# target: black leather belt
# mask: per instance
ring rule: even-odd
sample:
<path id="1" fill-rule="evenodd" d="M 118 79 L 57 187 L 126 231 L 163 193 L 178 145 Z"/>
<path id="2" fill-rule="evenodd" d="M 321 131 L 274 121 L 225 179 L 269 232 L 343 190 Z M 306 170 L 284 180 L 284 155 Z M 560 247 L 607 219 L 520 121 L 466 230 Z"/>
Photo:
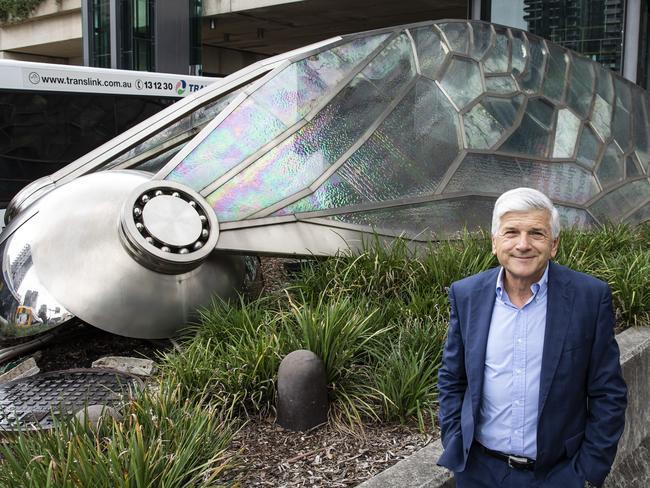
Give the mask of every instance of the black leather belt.
<path id="1" fill-rule="evenodd" d="M 479 450 L 485 454 L 505 462 L 513 469 L 534 471 L 535 467 L 535 460 L 524 457 L 515 456 L 492 450 L 477 442 L 475 443 Z"/>

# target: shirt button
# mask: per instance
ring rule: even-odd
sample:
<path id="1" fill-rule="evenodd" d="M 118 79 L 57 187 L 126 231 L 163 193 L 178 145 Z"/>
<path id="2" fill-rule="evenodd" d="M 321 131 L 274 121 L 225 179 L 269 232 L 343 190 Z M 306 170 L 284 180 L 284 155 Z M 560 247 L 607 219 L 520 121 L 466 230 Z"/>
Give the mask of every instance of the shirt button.
<path id="1" fill-rule="evenodd" d="M 517 343 L 521 344 L 522 343 L 522 339 L 520 337 L 518 340 L 517 338 Z"/>
<path id="2" fill-rule="evenodd" d="M 516 368 L 518 369 L 515 369 L 515 373 L 517 374 L 521 374 L 522 370 L 520 368 Z"/>

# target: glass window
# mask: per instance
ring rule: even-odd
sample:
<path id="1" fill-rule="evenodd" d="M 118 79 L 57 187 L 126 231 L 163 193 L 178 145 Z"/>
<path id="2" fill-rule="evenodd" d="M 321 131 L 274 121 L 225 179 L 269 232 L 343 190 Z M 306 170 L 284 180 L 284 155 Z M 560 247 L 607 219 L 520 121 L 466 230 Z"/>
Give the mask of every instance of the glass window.
<path id="1" fill-rule="evenodd" d="M 92 11 L 92 37 L 90 63 L 92 67 L 97 67 L 110 68 L 111 64 L 110 37 L 110 0 L 93 0 L 90 4 Z"/>
<path id="2" fill-rule="evenodd" d="M 620 73 L 622 66 L 623 33 L 625 24 L 625 0 L 495 0 L 491 0 L 490 20 L 495 23 L 523 29 L 569 49 L 579 52 L 613 70 Z"/>
<path id="3" fill-rule="evenodd" d="M 122 0 L 120 5 L 121 27 L 121 68 L 145 71 L 155 71 L 155 67 L 153 51 L 153 28 L 154 6 L 155 0 Z"/>

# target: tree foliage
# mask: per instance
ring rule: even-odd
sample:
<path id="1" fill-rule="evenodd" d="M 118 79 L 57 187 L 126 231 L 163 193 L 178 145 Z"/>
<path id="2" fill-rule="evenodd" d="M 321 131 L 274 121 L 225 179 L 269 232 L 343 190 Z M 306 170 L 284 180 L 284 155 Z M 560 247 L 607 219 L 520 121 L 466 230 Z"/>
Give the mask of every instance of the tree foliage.
<path id="1" fill-rule="evenodd" d="M 0 0 L 0 22 L 5 22 L 15 20 L 23 20 L 29 17 L 29 15 L 45 0 Z"/>

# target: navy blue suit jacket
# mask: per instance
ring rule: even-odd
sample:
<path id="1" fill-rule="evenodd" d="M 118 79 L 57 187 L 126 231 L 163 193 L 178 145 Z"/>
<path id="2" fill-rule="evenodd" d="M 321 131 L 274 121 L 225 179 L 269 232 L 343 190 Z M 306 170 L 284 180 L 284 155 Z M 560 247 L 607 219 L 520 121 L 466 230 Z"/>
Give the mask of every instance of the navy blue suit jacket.
<path id="1" fill-rule="evenodd" d="M 541 368 L 535 477 L 543 478 L 560 465 L 565 472 L 560 474 L 563 487 L 582 486 L 585 479 L 598 486 L 602 484 L 611 467 L 624 426 L 627 391 L 621 372 L 618 346 L 614 337 L 614 318 L 611 293 L 606 283 L 551 262 L 549 267 L 546 327 Z M 464 470 L 473 440 L 480 408 L 487 340 L 495 298 L 495 288 L 499 268 L 494 268 L 454 283 L 449 292 L 451 311 L 448 336 L 439 373 L 439 416 L 444 452 L 437 463 L 457 472 Z"/>

